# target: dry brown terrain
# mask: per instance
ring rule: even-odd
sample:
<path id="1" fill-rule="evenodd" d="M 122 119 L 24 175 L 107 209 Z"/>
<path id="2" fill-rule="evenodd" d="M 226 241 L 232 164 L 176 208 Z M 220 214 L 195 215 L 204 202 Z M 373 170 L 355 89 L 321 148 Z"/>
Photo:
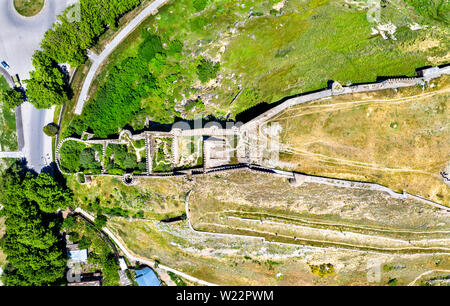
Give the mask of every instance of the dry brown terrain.
<path id="1" fill-rule="evenodd" d="M 450 164 L 450 111 L 447 105 L 450 95 L 450 77 L 442 77 L 424 90 L 418 87 L 404 89 L 396 91 L 390 90 L 369 93 L 348 95 L 307 103 L 289 109 L 272 119 L 268 124 L 277 123 L 281 125 L 281 150 L 279 166 L 283 168 L 316 175 L 380 183 L 397 191 L 405 191 L 425 197 L 439 203 L 450 205 L 450 188 L 444 182 L 440 173 Z"/>
<path id="2" fill-rule="evenodd" d="M 190 199 L 190 210 L 193 226 L 199 230 L 260 236 L 273 241 L 322 246 L 332 246 L 377 251 L 412 253 L 450 251 L 450 213 L 435 208 L 414 200 L 403 200 L 395 199 L 382 192 L 335 187 L 312 183 L 305 184 L 300 187 L 293 187 L 288 184 L 286 179 L 275 177 L 270 174 L 256 174 L 245 170 L 233 173 L 208 176 L 196 180 L 196 187 Z"/>
<path id="3" fill-rule="evenodd" d="M 284 245 L 264 242 L 256 238 L 251 239 L 239 237 L 217 237 L 191 231 L 186 221 L 163 223 L 159 221 L 161 215 L 183 211 L 186 192 L 192 190 L 190 201 L 192 218 L 196 228 L 202 220 L 212 220 L 220 224 L 228 224 L 220 218 L 225 215 L 249 218 L 245 213 L 265 213 L 265 218 L 278 222 L 287 222 L 286 228 L 300 222 L 309 222 L 309 228 L 334 230 L 339 227 L 344 232 L 386 237 L 394 239 L 414 239 L 421 240 L 446 238 L 449 234 L 442 233 L 450 230 L 449 218 L 434 208 L 408 200 L 394 200 L 385 194 L 313 184 L 296 187 L 290 186 L 285 179 L 266 174 L 256 174 L 246 171 L 196 177 L 192 183 L 178 179 L 158 180 L 145 180 L 141 186 L 125 187 L 109 178 L 96 179 L 91 187 L 82 187 L 84 195 L 91 188 L 92 196 L 108 197 L 115 188 L 132 196 L 121 202 L 122 207 L 132 209 L 137 192 L 152 195 L 154 191 L 163 199 L 173 199 L 173 203 L 162 208 L 157 201 L 148 201 L 142 207 L 146 213 L 146 220 L 137 220 L 111 216 L 108 225 L 126 244 L 136 254 L 153 260 L 158 259 L 161 263 L 213 283 L 232 285 L 386 285 L 390 278 L 396 278 L 399 284 L 408 284 L 422 273 L 432 270 L 450 270 L 448 255 L 415 254 L 389 254 L 330 248 L 318 248 L 300 245 Z M 336 271 L 326 278 L 312 273 L 311 267 L 331 263 Z M 368 282 L 367 273 L 373 266 L 382 270 L 380 282 Z M 114 205 L 101 198 L 102 206 Z M 252 230 L 253 223 L 241 223 Z M 218 231 L 227 232 L 226 228 L 214 227 Z M 151 210 L 159 208 L 158 214 L 152 214 Z M 436 271 L 437 276 L 444 273 Z M 206 226 L 203 230 L 212 230 Z M 74 185 L 75 191 L 80 186 Z M 274 230 L 268 226 L 267 231 Z"/>

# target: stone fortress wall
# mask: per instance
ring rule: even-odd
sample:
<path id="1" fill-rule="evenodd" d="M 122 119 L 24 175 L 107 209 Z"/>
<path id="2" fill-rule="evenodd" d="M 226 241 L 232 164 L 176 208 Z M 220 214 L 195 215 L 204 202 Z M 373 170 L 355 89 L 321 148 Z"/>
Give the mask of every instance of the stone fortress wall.
<path id="1" fill-rule="evenodd" d="M 386 187 L 378 184 L 320 177 L 285 171 L 263 166 L 259 163 L 261 159 L 258 147 L 254 142 L 257 137 L 257 128 L 278 114 L 291 107 L 312 101 L 329 97 L 348 94 L 400 88 L 414 86 L 423 86 L 427 82 L 446 74 L 450 74 L 450 66 L 444 67 L 433 67 L 419 70 L 417 77 L 407 78 L 393 78 L 374 83 L 347 86 L 343 86 L 335 81 L 330 88 L 289 99 L 242 125 L 226 129 L 213 126 L 208 128 L 188 129 L 173 128 L 170 132 L 160 132 L 148 131 L 135 135 L 125 129 L 121 132 L 118 139 L 92 139 L 90 134 L 86 140 L 75 138 L 65 138 L 56 147 L 56 165 L 63 174 L 68 174 L 61 169 L 59 152 L 63 144 L 70 140 L 79 141 L 91 144 L 103 144 L 103 161 L 106 157 L 106 148 L 108 144 L 128 144 L 126 136 L 133 140 L 145 139 L 147 162 L 146 173 L 137 175 L 127 174 L 121 176 L 108 174 L 103 167 L 102 174 L 86 175 L 89 181 L 91 177 L 100 175 L 104 176 L 121 177 L 125 184 L 131 185 L 136 183 L 136 179 L 143 178 L 159 178 L 182 177 L 190 179 L 194 176 L 220 172 L 227 172 L 245 169 L 252 171 L 265 172 L 288 178 L 292 186 L 299 186 L 305 182 L 310 182 L 331 185 L 341 187 L 374 190 L 388 193 L 392 197 L 401 199 L 412 198 L 422 201 L 450 212 L 450 208 L 423 198 L 403 192 L 397 193 Z M 229 136 L 237 136 L 241 139 L 236 149 L 238 162 L 234 164 L 222 164 L 204 159 L 202 168 L 196 168 L 177 170 L 171 172 L 157 173 L 153 172 L 152 163 L 154 156 L 153 145 L 155 137 L 172 137 L 172 164 L 175 165 L 179 155 L 178 137 L 201 137 L 206 140 L 203 143 L 203 157 L 207 159 L 210 154 L 205 153 L 205 142 L 209 139 L 224 139 Z M 210 150 L 214 150 L 214 146 L 206 146 Z M 217 165 L 212 168 L 207 165 Z"/>

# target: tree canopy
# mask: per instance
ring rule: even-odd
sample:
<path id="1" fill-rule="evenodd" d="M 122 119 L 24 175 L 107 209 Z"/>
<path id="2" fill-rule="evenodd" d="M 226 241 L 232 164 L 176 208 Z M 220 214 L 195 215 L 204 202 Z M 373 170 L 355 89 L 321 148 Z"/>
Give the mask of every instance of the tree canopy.
<path id="1" fill-rule="evenodd" d="M 198 76 L 201 82 L 204 83 L 210 80 L 211 79 L 216 77 L 217 72 L 220 68 L 220 64 L 218 63 L 214 63 L 211 61 L 202 58 L 199 65 L 197 66 L 197 70 Z"/>
<path id="2" fill-rule="evenodd" d="M 5 218 L 6 233 L 0 241 L 0 246 L 7 257 L 8 264 L 2 277 L 5 284 L 9 286 L 21 286 L 30 285 L 37 286 L 62 284 L 67 261 L 64 251 L 64 245 L 60 236 L 61 219 L 55 213 L 56 209 L 66 207 L 72 198 L 71 192 L 60 184 L 47 174 L 34 175 L 23 171 L 17 162 L 3 173 L 0 179 L 0 203 L 4 206 L 0 213 Z"/>
<path id="3" fill-rule="evenodd" d="M 66 91 L 67 83 L 66 77 L 60 70 L 56 62 L 43 51 L 38 50 L 34 54 L 32 59 L 35 70 L 30 73 L 31 78 L 25 81 L 27 85 L 27 95 L 30 101 L 36 108 L 41 109 L 49 108 L 53 105 L 61 105 L 68 99 Z"/>
<path id="4" fill-rule="evenodd" d="M 86 50 L 92 46 L 100 35 L 109 27 L 115 27 L 119 17 L 139 4 L 142 0 L 80 0 L 80 3 L 67 8 L 63 13 L 57 17 L 58 21 L 54 23 L 52 28 L 45 33 L 41 46 L 41 50 L 36 51 L 33 57 L 33 66 L 35 70 L 30 73 L 30 80 L 26 81 L 28 99 L 38 110 L 65 103 L 68 98 L 69 83 L 66 77 L 60 70 L 57 63 L 66 63 L 73 67 L 77 67 L 87 61 Z"/>
<path id="5" fill-rule="evenodd" d="M 14 89 L 10 89 L 6 90 L 0 91 L 0 102 L 4 103 L 8 108 L 13 109 L 18 106 L 23 102 L 23 98 L 22 93 Z"/>

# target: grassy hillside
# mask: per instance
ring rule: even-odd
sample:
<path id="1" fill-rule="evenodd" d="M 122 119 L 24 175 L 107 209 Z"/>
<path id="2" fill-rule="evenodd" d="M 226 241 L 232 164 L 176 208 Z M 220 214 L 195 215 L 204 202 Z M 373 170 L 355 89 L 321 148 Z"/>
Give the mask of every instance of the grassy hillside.
<path id="1" fill-rule="evenodd" d="M 448 5 L 434 1 L 435 5 L 424 9 L 418 1 L 393 1 L 382 5 L 379 22 L 369 22 L 367 17 L 368 9 L 363 2 L 312 0 L 294 0 L 282 2 L 253 0 L 239 2 L 232 0 L 184 0 L 174 2 L 163 7 L 156 16 L 149 17 L 115 52 L 108 60 L 93 87 L 93 91 L 107 92 L 114 88 L 110 79 L 136 56 L 143 60 L 139 50 L 148 46 L 148 32 L 159 37 L 163 47 L 162 58 L 148 60 L 149 69 L 136 76 L 136 82 L 129 86 L 143 85 L 142 73 L 151 75 L 147 81 L 152 93 L 139 96 L 140 106 L 132 97 L 128 112 L 133 119 L 127 119 L 135 128 L 142 129 L 147 119 L 167 123 L 177 116 L 188 118 L 213 114 L 219 117 L 229 114 L 233 116 L 242 111 L 261 102 L 273 102 L 287 96 L 326 87 L 328 80 L 337 80 L 344 84 L 375 81 L 378 76 L 415 75 L 415 69 L 422 66 L 443 64 L 449 61 L 448 21 L 445 17 Z M 212 79 L 206 82 L 200 81 L 199 63 L 203 60 L 216 64 L 217 72 L 212 70 Z M 95 92 L 91 92 L 92 100 L 88 103 L 100 113 L 111 113 L 109 102 L 96 103 Z M 177 47 L 182 43 L 181 54 Z"/>
<path id="2" fill-rule="evenodd" d="M 409 88 L 397 91 L 389 90 L 364 94 L 345 95 L 327 100 L 311 102 L 289 109 L 272 119 L 269 124 L 278 123 L 281 127 L 280 139 L 281 143 L 280 167 L 292 169 L 302 172 L 324 176 L 375 182 L 388 186 L 400 192 L 405 191 L 425 197 L 446 205 L 450 204 L 450 191 L 440 175 L 448 166 L 450 150 L 448 142 L 450 136 L 448 128 L 449 109 L 446 103 L 450 97 L 449 77 L 444 77 L 433 82 L 433 88 L 428 88 L 425 92 L 418 88 Z"/>
<path id="3" fill-rule="evenodd" d="M 241 171 L 199 177 L 190 182 L 177 178 L 158 180 L 141 180 L 139 185 L 128 187 L 115 178 L 95 178 L 90 185 L 80 185 L 71 179 L 68 184 L 74 189 L 76 203 L 94 214 L 100 209 L 108 217 L 107 226 L 119 236 L 130 250 L 139 256 L 159 262 L 210 282 L 227 285 L 346 285 L 385 285 L 390 278 L 397 278 L 400 284 L 407 284 L 424 271 L 449 268 L 448 255 L 417 255 L 413 257 L 396 254 L 383 255 L 333 249 L 312 249 L 301 245 L 295 246 L 279 245 L 263 243 L 258 239 L 211 237 L 192 232 L 189 228 L 186 220 L 166 223 L 160 221 L 168 217 L 180 216 L 185 210 L 186 191 L 192 190 L 189 202 L 191 217 L 197 229 L 221 232 L 235 232 L 232 216 L 258 220 L 262 219 L 288 223 L 283 231 L 291 230 L 300 239 L 285 241 L 301 244 L 300 238 L 309 239 L 306 232 L 301 233 L 293 225 L 302 225 L 312 229 L 323 228 L 342 231 L 350 236 L 354 233 L 403 239 L 435 239 L 446 235 L 435 231 L 448 230 L 449 221 L 430 206 L 409 200 L 395 200 L 382 193 L 310 184 L 306 188 L 290 186 L 286 179 L 267 174 L 257 174 L 246 171 Z M 387 268 L 382 275 L 381 283 L 367 283 L 367 263 L 375 260 Z M 312 273 L 311 265 L 319 266 L 323 264 L 333 264 L 335 272 L 331 277 L 321 277 Z M 272 240 L 276 240 L 273 227 L 268 224 L 265 230 L 272 232 Z M 255 224 L 240 224 L 255 231 Z M 396 265 L 405 265 L 402 269 L 387 269 Z M 329 240 L 336 244 L 336 237 L 329 236 Z M 257 232 L 252 232 L 256 236 L 264 236 Z M 386 241 L 386 247 L 392 242 Z"/>

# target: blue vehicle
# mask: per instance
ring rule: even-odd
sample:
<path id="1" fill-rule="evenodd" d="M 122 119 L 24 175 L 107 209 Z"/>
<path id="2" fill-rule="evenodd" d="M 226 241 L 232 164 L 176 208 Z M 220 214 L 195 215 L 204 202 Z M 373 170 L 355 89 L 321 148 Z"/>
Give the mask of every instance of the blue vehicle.
<path id="1" fill-rule="evenodd" d="M 5 69 L 9 69 L 11 67 L 4 61 L 2 61 L 1 64 Z"/>

